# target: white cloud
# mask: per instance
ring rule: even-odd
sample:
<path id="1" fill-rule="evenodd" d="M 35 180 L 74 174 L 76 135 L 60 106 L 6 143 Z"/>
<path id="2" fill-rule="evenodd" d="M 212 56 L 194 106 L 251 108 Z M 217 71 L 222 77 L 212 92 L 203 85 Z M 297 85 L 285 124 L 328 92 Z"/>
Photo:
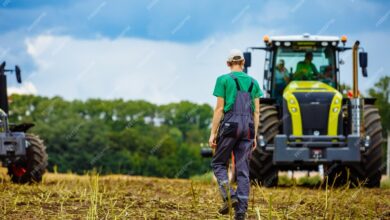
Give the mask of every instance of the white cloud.
<path id="1" fill-rule="evenodd" d="M 25 40 L 29 53 L 37 67 L 36 71 L 27 78 L 38 88 L 40 95 L 49 96 L 60 95 L 67 99 L 77 99 L 98 98 L 109 99 L 113 98 L 136 99 L 143 99 L 157 104 L 187 100 L 202 103 L 214 103 L 212 92 L 215 81 L 218 76 L 228 71 L 225 62 L 226 55 L 232 47 L 244 49 L 249 46 L 263 46 L 261 38 L 266 32 L 276 34 L 280 31 L 248 29 L 233 35 L 215 35 L 201 42 L 190 44 L 156 41 L 133 38 L 121 38 L 114 40 L 105 39 L 85 40 L 64 36 L 43 35 Z M 352 36 L 349 39 L 362 39 L 362 44 L 370 53 L 370 64 L 369 68 L 370 78 L 366 80 L 361 79 L 361 90 L 365 91 L 376 82 L 378 76 L 387 74 L 390 68 L 385 59 L 385 51 L 379 49 L 384 46 L 388 47 L 387 33 L 379 34 L 371 33 Z M 252 57 L 252 66 L 249 73 L 262 83 L 264 56 L 264 51 L 255 51 Z M 350 84 L 351 79 L 350 56 L 345 56 L 346 63 L 341 69 L 341 80 Z M 381 47 L 375 46 L 377 42 L 383 42 Z"/>
<path id="2" fill-rule="evenodd" d="M 32 82 L 25 82 L 20 86 L 13 86 L 8 88 L 8 95 L 15 94 L 31 94 L 36 95 L 38 92 L 35 86 Z"/>
<path id="3" fill-rule="evenodd" d="M 36 85 L 41 95 L 50 96 L 59 95 L 69 99 L 106 98 L 143 99 L 156 103 L 165 103 L 183 100 L 189 100 L 201 103 L 206 102 L 210 103 L 214 102 L 212 92 L 217 76 L 227 72 L 225 59 L 231 48 L 239 48 L 244 49 L 248 46 L 258 46 L 262 44 L 261 37 L 265 33 L 260 30 L 252 30 L 229 36 L 213 36 L 201 42 L 191 44 L 187 44 L 147 40 L 132 38 L 84 40 L 76 39 L 66 36 L 43 35 L 33 38 L 29 38 L 25 41 L 30 55 L 37 66 L 36 70 L 28 79 Z M 259 80 L 263 61 L 263 52 L 255 52 L 253 57 L 254 61 L 253 72 L 255 77 Z"/>

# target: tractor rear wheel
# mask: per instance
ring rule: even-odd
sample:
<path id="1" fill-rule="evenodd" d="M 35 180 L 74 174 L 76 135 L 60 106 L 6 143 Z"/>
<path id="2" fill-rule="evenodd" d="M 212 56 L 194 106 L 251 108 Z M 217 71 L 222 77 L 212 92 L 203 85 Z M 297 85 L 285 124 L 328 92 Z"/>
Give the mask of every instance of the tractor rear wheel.
<path id="1" fill-rule="evenodd" d="M 329 168 L 328 176 L 330 185 L 334 182 L 334 186 L 340 186 L 345 184 L 349 181 L 351 183 L 356 186 L 360 183 L 364 183 L 364 186 L 369 187 L 379 187 L 380 185 L 382 166 L 382 158 L 383 154 L 381 145 L 383 141 L 382 132 L 381 120 L 378 109 L 372 105 L 364 105 L 364 128 L 366 133 L 370 138 L 370 145 L 367 151 L 362 154 L 362 159 L 360 163 L 355 165 L 348 166 L 334 165 Z"/>
<path id="2" fill-rule="evenodd" d="M 42 182 L 42 177 L 46 170 L 48 157 L 45 150 L 45 147 L 42 140 L 38 136 L 31 134 L 26 134 L 26 141 L 28 142 L 28 146 L 26 150 L 26 156 L 21 158 L 18 160 L 8 165 L 8 174 L 10 175 L 12 182 L 17 183 L 26 184 L 24 183 Z"/>
<path id="3" fill-rule="evenodd" d="M 277 186 L 278 182 L 278 168 L 273 165 L 273 153 L 266 151 L 264 147 L 261 147 L 259 141 L 257 143 L 257 147 L 252 153 L 250 164 L 250 178 L 262 186 L 269 187 Z M 260 122 L 258 131 L 258 135 L 262 135 L 266 143 L 273 143 L 274 138 L 279 132 L 279 122 L 278 113 L 275 106 L 269 105 L 261 105 L 260 110 Z"/>

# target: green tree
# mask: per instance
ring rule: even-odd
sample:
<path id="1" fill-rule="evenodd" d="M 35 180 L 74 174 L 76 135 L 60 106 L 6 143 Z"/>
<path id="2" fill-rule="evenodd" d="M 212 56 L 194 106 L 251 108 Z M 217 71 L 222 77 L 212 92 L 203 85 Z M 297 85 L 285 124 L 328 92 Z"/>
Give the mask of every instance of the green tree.
<path id="1" fill-rule="evenodd" d="M 159 106 L 140 100 L 125 101 L 121 99 L 111 100 L 92 99 L 84 101 L 77 100 L 67 101 L 59 97 L 50 98 L 36 96 L 12 95 L 10 109 L 10 121 L 15 123 L 22 122 L 33 122 L 36 126 L 30 130 L 39 135 L 45 142 L 49 156 L 49 171 L 56 165 L 60 173 L 69 171 L 80 173 L 95 169 L 102 173 L 122 173 L 126 174 L 185 178 L 208 171 L 210 161 L 201 158 L 199 145 L 207 139 L 212 111 L 211 107 L 205 104 L 201 105 L 185 101 Z"/>
<path id="2" fill-rule="evenodd" d="M 390 76 L 387 76 L 380 78 L 373 88 L 369 89 L 369 95 L 374 98 L 376 98 L 376 106 L 378 107 L 382 120 L 382 124 L 384 131 L 386 131 L 390 130 L 390 98 L 389 100 L 390 94 Z"/>

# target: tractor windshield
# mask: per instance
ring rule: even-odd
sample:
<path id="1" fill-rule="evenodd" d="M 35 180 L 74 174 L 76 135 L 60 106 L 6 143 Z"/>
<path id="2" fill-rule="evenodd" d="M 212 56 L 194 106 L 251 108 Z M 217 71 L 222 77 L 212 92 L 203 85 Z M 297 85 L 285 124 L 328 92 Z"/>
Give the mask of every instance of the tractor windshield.
<path id="1" fill-rule="evenodd" d="M 336 76 L 335 53 L 335 48 L 331 46 L 324 46 L 318 43 L 321 42 L 294 42 L 290 47 L 283 46 L 276 48 L 273 66 L 274 66 L 273 71 L 274 71 L 273 78 L 274 97 L 281 97 L 286 86 L 290 81 L 299 80 L 321 81 L 335 88 L 336 86 Z"/>

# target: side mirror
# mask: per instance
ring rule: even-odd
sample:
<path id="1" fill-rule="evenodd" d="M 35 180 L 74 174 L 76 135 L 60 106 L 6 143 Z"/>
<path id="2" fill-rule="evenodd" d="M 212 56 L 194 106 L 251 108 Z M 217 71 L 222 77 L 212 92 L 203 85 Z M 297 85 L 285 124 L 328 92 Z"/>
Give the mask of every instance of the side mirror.
<path id="1" fill-rule="evenodd" d="M 367 77 L 368 73 L 367 75 L 368 58 L 368 56 L 367 52 L 360 52 L 359 55 L 359 62 L 360 66 L 362 69 L 362 75 L 365 77 Z"/>
<path id="2" fill-rule="evenodd" d="M 15 68 L 15 72 L 16 78 L 18 83 L 21 83 L 22 82 L 21 75 L 21 71 L 19 67 L 19 66 L 16 65 Z"/>
<path id="3" fill-rule="evenodd" d="M 269 71 L 268 70 L 264 70 L 264 79 L 268 80 L 269 78 Z"/>
<path id="4" fill-rule="evenodd" d="M 6 63 L 5 60 L 0 66 L 0 74 L 4 74 L 4 71 Z"/>
<path id="5" fill-rule="evenodd" d="M 246 68 L 251 66 L 251 52 L 244 52 L 243 54 L 245 61 L 244 67 Z"/>

